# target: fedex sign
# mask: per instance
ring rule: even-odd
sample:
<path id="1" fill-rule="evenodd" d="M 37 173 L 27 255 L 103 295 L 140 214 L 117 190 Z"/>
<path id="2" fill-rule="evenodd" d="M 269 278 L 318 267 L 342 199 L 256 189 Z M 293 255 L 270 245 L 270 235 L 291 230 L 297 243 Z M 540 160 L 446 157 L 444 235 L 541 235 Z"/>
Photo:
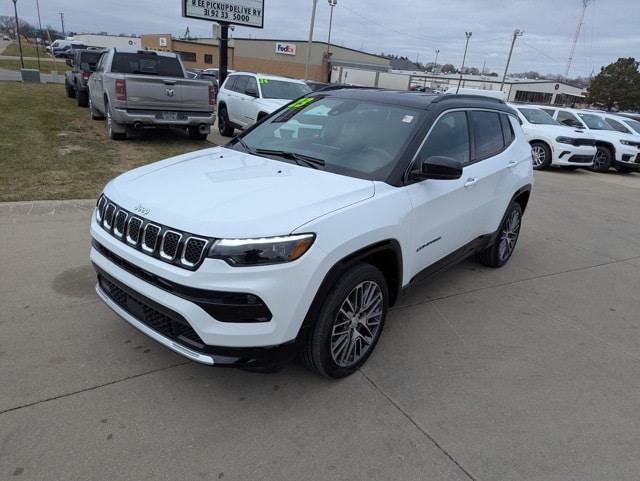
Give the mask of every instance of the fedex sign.
<path id="1" fill-rule="evenodd" d="M 279 54 L 288 55 L 296 55 L 296 46 L 295 44 L 283 43 L 277 42 L 275 46 L 275 53 Z"/>

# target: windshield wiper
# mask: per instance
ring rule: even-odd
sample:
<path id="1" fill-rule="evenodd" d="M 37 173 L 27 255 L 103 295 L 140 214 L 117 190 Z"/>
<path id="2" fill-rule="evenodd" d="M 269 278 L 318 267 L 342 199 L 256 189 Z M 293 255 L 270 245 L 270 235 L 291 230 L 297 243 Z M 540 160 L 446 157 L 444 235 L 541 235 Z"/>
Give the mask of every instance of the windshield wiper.
<path id="1" fill-rule="evenodd" d="M 242 138 L 238 137 L 235 138 L 235 139 L 237 143 L 239 143 L 246 152 L 251 154 L 255 155 L 256 153 Z"/>
<path id="2" fill-rule="evenodd" d="M 261 155 L 269 155 L 278 156 L 287 159 L 294 160 L 299 166 L 301 161 L 308 166 L 317 169 L 320 165 L 320 167 L 326 165 L 324 160 L 317 158 L 298 153 L 280 150 L 260 149 L 256 149 L 254 153 Z"/>

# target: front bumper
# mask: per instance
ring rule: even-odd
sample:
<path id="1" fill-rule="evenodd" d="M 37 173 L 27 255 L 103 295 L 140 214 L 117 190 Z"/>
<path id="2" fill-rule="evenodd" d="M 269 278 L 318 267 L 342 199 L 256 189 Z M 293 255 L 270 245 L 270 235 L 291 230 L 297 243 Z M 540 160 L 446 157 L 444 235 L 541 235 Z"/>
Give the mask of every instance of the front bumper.
<path id="1" fill-rule="evenodd" d="M 616 152 L 616 158 L 614 162 L 614 167 L 620 167 L 631 170 L 635 171 L 640 172 L 640 153 L 639 149 L 635 148 L 625 148 L 624 150 L 622 149 Z"/>
<path id="2" fill-rule="evenodd" d="M 593 165 L 593 159 L 597 150 L 595 146 L 573 146 L 569 144 L 557 144 L 558 146 L 557 155 L 553 162 L 553 165 L 564 166 L 578 166 L 589 167 Z"/>
<path id="3" fill-rule="evenodd" d="M 199 127 L 202 133 L 208 133 L 215 120 L 215 115 L 213 111 L 207 112 L 161 110 L 133 109 L 115 108 L 112 110 L 113 120 L 119 124 L 144 126 L 151 127 Z"/>
<path id="4" fill-rule="evenodd" d="M 145 302 L 171 311 L 170 316 L 177 317 L 187 323 L 201 342 L 201 347 L 166 336 L 156 330 L 154 338 L 166 346 L 194 360 L 208 364 L 234 364 L 277 360 L 291 355 L 303 321 L 328 268 L 329 259 L 317 246 L 313 246 L 301 259 L 287 264 L 246 268 L 234 268 L 220 260 L 206 259 L 197 270 L 191 271 L 164 262 L 142 253 L 113 237 L 96 222 L 94 213 L 92 217 L 91 233 L 94 240 L 113 254 L 141 270 L 145 275 L 140 275 L 120 266 L 93 245 L 90 256 L 97 272 L 125 289 L 131 290 L 136 297 L 143 298 Z M 193 299 L 165 287 L 168 283 L 198 291 L 216 291 L 251 294 L 263 301 L 271 315 L 267 322 L 224 322 L 213 316 L 200 299 Z M 98 292 L 107 305 L 123 318 L 145 333 L 149 330 L 149 326 L 133 315 L 107 299 L 105 289 L 98 286 Z M 150 282 L 146 275 L 157 276 L 160 282 Z M 214 361 L 216 357 L 231 358 L 225 361 Z"/>

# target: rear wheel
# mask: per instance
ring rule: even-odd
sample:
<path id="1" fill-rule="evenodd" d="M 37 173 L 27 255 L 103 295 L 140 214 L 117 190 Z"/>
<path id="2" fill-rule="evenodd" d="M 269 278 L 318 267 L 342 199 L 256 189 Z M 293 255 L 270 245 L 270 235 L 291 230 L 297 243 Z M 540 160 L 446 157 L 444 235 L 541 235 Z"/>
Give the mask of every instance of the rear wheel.
<path id="1" fill-rule="evenodd" d="M 218 128 L 221 135 L 227 137 L 232 137 L 235 129 L 230 124 L 226 107 L 221 106 L 219 110 L 218 117 Z"/>
<path id="2" fill-rule="evenodd" d="M 360 263 L 350 268 L 338 281 L 326 297 L 317 315 L 315 324 L 305 342 L 302 352 L 303 363 L 311 370 L 323 376 L 331 378 L 341 378 L 351 374 L 364 364 L 375 348 L 383 328 L 388 306 L 388 290 L 386 280 L 380 270 L 370 264 Z"/>
<path id="3" fill-rule="evenodd" d="M 98 112 L 95 108 L 91 99 L 90 94 L 88 100 L 89 114 L 91 119 L 94 120 L 100 120 L 104 119 L 104 116 Z"/>
<path id="4" fill-rule="evenodd" d="M 84 91 L 78 91 L 76 95 L 77 105 L 80 107 L 88 107 L 88 102 L 89 102 L 87 90 L 82 90 Z"/>
<path id="5" fill-rule="evenodd" d="M 598 146 L 594 159 L 592 170 L 599 172 L 604 172 L 608 171 L 611 166 L 613 155 L 612 151 L 607 147 L 602 146 Z"/>
<path id="6" fill-rule="evenodd" d="M 551 151 L 549 147 L 545 144 L 541 142 L 532 142 L 531 144 L 532 156 L 533 168 L 537 170 L 542 170 L 547 168 L 551 163 Z"/>
<path id="7" fill-rule="evenodd" d="M 208 135 L 207 133 L 201 133 L 198 127 L 189 127 L 188 130 L 188 134 L 190 139 L 203 141 L 207 139 Z"/>
<path id="8" fill-rule="evenodd" d="M 106 117 L 107 121 L 106 123 L 107 131 L 109 138 L 113 140 L 122 140 L 126 139 L 126 128 L 113 120 L 111 108 L 109 104 L 105 102 Z"/>
<path id="9" fill-rule="evenodd" d="M 494 243 L 486 249 L 478 253 L 476 257 L 479 262 L 485 266 L 497 268 L 506 264 L 512 255 L 518 240 L 521 225 L 522 215 L 522 207 L 517 203 L 513 201 L 508 208 L 499 229 L 498 235 Z"/>

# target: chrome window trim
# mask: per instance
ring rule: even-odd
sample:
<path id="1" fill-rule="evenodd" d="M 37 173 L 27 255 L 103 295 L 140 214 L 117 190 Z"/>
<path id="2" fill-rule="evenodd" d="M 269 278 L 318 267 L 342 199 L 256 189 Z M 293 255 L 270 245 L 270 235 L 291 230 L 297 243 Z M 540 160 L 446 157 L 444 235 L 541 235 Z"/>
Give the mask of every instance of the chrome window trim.
<path id="1" fill-rule="evenodd" d="M 159 252 L 160 256 L 164 259 L 169 260 L 174 260 L 178 256 L 179 252 L 180 243 L 183 237 L 182 233 L 170 229 L 166 230 L 162 236 L 162 240 L 160 245 Z M 164 250 L 164 246 L 166 237 L 170 233 L 176 234 L 179 236 L 178 241 L 178 245 L 176 248 L 176 252 L 174 256 L 169 256 L 165 254 Z"/>
<path id="2" fill-rule="evenodd" d="M 413 168 L 424 145 L 435 126 L 443 116 L 453 112 L 486 111 L 500 114 L 504 114 L 508 116 L 513 117 L 517 120 L 515 114 L 496 109 L 472 107 L 463 107 L 461 108 L 455 108 L 446 110 L 439 114 L 437 118 L 432 123 L 429 129 L 416 151 L 403 175 L 403 184 L 408 186 L 409 180 L 409 175 Z M 469 155 L 470 159 L 468 163 L 462 166 L 466 167 L 475 163 L 487 159 L 472 160 L 471 123 L 467 118 L 467 123 L 469 138 Z M 493 155 L 498 155 L 506 150 L 511 145 L 515 142 L 516 136 L 515 129 L 514 132 L 514 138 L 510 144 L 505 146 L 503 150 Z"/>
<path id="3" fill-rule="evenodd" d="M 182 249 L 182 253 L 180 258 L 180 262 L 184 265 L 190 267 L 194 267 L 200 263 L 207 248 L 209 241 L 206 239 L 194 236 L 190 236 L 185 239 L 185 241 Z M 185 258 L 185 254 L 188 244 L 192 240 L 196 240 L 203 241 L 204 245 L 198 259 L 195 263 L 188 262 Z"/>
<path id="4" fill-rule="evenodd" d="M 152 253 L 155 252 L 158 243 L 158 239 L 162 230 L 161 226 L 151 223 L 145 225 L 141 241 L 141 246 L 142 250 L 148 253 Z M 148 227 L 154 227 L 158 229 L 158 233 L 155 239 L 153 248 L 149 248 L 146 244 L 145 240 Z"/>

